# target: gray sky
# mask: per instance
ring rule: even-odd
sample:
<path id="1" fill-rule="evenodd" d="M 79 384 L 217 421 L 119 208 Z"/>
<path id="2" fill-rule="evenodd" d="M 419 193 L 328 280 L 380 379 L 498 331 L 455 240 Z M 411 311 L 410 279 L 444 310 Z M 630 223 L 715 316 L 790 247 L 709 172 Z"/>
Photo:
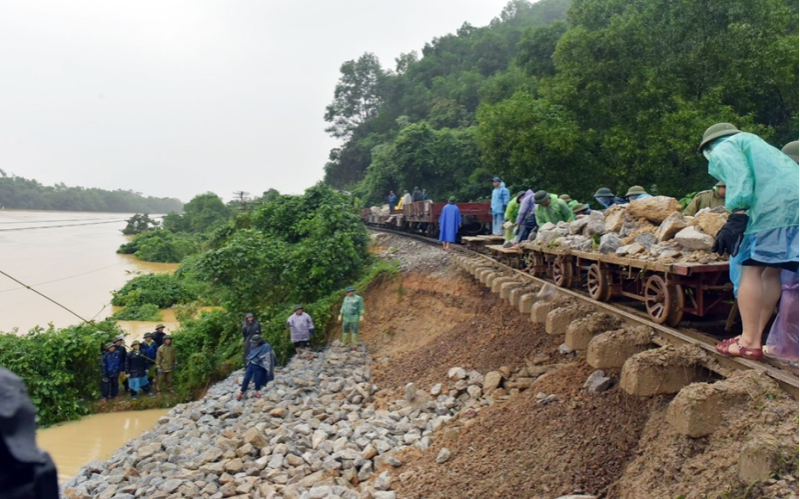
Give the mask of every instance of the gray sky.
<path id="1" fill-rule="evenodd" d="M 370 50 L 378 55 L 384 67 L 394 67 L 394 58 L 403 52 L 419 51 L 426 41 L 455 31 L 465 21 L 480 27 L 498 15 L 508 0 L 186 1 L 135 1 L 82 0 L 77 2 L 21 0 L 0 3 L 0 169 L 49 184 L 56 182 L 91 187 L 134 189 L 148 195 L 178 197 L 187 202 L 195 194 L 211 190 L 228 199 L 233 191 L 244 190 L 257 194 L 271 187 L 286 193 L 297 193 L 321 179 L 328 151 L 338 143 L 325 134 L 324 107 L 331 101 L 341 63 Z"/>

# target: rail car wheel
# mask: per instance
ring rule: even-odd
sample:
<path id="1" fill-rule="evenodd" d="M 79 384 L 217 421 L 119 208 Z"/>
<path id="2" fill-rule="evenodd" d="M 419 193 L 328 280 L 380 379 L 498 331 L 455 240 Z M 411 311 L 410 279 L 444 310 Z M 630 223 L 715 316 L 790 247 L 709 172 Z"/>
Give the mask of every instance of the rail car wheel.
<path id="1" fill-rule="evenodd" d="M 685 303 L 683 288 L 679 285 L 667 284 L 661 276 L 653 275 L 648 280 L 645 286 L 644 292 L 646 308 L 648 313 L 655 323 L 675 326 L 679 324 L 683 317 L 683 310 Z"/>
<path id="2" fill-rule="evenodd" d="M 611 296 L 611 287 L 609 281 L 608 275 L 600 269 L 600 266 L 596 263 L 592 263 L 589 268 L 587 275 L 587 285 L 589 294 L 593 300 L 606 302 L 610 300 Z"/>
<path id="3" fill-rule="evenodd" d="M 553 268 L 553 279 L 556 286 L 563 288 L 570 288 L 572 284 L 572 266 L 568 259 L 559 256 L 554 263 Z"/>

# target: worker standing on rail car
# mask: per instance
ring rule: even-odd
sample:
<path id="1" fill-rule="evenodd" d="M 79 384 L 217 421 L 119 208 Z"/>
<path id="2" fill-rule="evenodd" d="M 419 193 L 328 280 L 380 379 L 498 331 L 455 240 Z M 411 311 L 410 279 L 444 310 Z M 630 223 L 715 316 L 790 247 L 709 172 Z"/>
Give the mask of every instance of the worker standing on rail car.
<path id="1" fill-rule="evenodd" d="M 345 289 L 346 295 L 343 300 L 338 319 L 343 325 L 343 332 L 341 345 L 345 346 L 350 342 L 354 351 L 358 345 L 359 324 L 363 321 L 365 314 L 363 299 L 358 295 L 355 294 L 355 289 L 352 285 Z"/>
<path id="2" fill-rule="evenodd" d="M 422 200 L 425 201 L 429 199 L 429 196 L 426 189 L 422 189 L 422 194 L 421 192 Z"/>
<path id="3" fill-rule="evenodd" d="M 443 245 L 443 251 L 450 251 L 450 243 L 456 241 L 458 231 L 461 226 L 462 222 L 460 211 L 455 202 L 455 197 L 450 196 L 448 204 L 443 207 L 439 221 L 440 234 L 439 239 Z"/>
<path id="4" fill-rule="evenodd" d="M 394 207 L 398 199 L 397 195 L 392 191 L 390 190 L 389 196 L 388 196 L 387 200 L 390 207 Z"/>
<path id="5" fill-rule="evenodd" d="M 536 223 L 540 227 L 547 223 L 556 224 L 561 221 L 566 222 L 574 221 L 575 218 L 571 210 L 564 201 L 554 194 L 550 194 L 543 190 L 535 192 L 534 201 L 536 205 L 535 211 Z"/>
<path id="6" fill-rule="evenodd" d="M 415 186 L 413 191 L 412 194 L 412 202 L 416 202 L 421 201 L 423 200 L 422 193 L 422 191 L 418 188 L 420 187 Z"/>
<path id="7" fill-rule="evenodd" d="M 503 230 L 502 226 L 506 208 L 510 201 L 510 193 L 509 191 L 499 177 L 494 177 L 493 182 L 494 188 L 492 192 L 491 203 L 492 227 L 492 235 L 503 235 Z"/>
<path id="8" fill-rule="evenodd" d="M 708 174 L 726 183 L 725 207 L 730 213 L 727 223 L 717 233 L 713 249 L 717 254 L 730 254 L 730 273 L 737 295 L 742 324 L 742 335 L 717 344 L 717 351 L 724 355 L 759 360 L 763 359 L 761 337 L 781 295 L 781 269 L 798 272 L 798 211 L 800 186 L 798 164 L 756 135 L 742 132 L 729 123 L 719 123 L 707 129 L 698 148 L 709 161 Z"/>
<path id="9" fill-rule="evenodd" d="M 724 207 L 726 190 L 725 182 L 719 180 L 711 190 L 701 191 L 693 198 L 683 211 L 684 215 L 694 216 L 699 210 L 707 208 L 715 208 L 720 206 Z"/>
<path id="10" fill-rule="evenodd" d="M 403 206 L 407 205 L 413 202 L 412 196 L 409 192 L 408 190 L 404 190 L 404 194 L 402 199 L 401 201 Z"/>

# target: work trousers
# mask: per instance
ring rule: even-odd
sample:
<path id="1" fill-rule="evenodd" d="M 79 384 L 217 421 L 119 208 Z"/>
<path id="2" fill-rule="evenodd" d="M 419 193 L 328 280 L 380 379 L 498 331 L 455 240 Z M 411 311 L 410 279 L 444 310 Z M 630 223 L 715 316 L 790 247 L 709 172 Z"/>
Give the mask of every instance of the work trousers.
<path id="1" fill-rule="evenodd" d="M 172 372 L 163 372 L 158 375 L 158 380 L 157 389 L 158 391 L 163 390 L 172 390 L 173 386 Z"/>
<path id="2" fill-rule="evenodd" d="M 529 216 L 524 219 L 519 229 L 518 234 L 517 242 L 519 243 L 523 242 L 527 240 L 532 230 L 537 227 L 535 216 L 531 213 Z"/>
<path id="3" fill-rule="evenodd" d="M 266 370 L 262 367 L 251 363 L 247 365 L 241 389 L 242 394 L 246 392 L 251 380 L 254 381 L 255 387 L 255 391 L 259 391 L 266 383 Z"/>
<path id="4" fill-rule="evenodd" d="M 504 213 L 497 214 L 492 214 L 492 235 L 503 235 L 503 230 L 502 225 L 504 222 Z"/>
<path id="5" fill-rule="evenodd" d="M 108 377 L 108 381 L 102 383 L 101 389 L 102 397 L 106 399 L 111 398 L 117 397 L 119 388 L 119 375 Z"/>
<path id="6" fill-rule="evenodd" d="M 343 320 L 343 332 L 341 344 L 343 346 L 347 345 L 349 341 L 354 345 L 358 345 L 359 323 L 359 319 L 352 320 Z"/>

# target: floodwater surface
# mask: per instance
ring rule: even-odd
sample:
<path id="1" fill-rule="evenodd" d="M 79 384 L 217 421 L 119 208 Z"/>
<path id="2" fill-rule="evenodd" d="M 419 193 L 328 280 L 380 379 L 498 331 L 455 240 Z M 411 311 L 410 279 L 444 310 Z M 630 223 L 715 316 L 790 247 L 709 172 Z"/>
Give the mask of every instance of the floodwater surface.
<path id="1" fill-rule="evenodd" d="M 150 410 L 99 414 L 37 431 L 37 445 L 50 453 L 57 467 L 59 480 L 63 483 L 76 474 L 81 467 L 93 460 L 105 460 L 111 458 L 114 452 L 129 440 L 137 437 L 144 431 L 151 429 L 160 417 L 167 413 L 168 409 L 154 409 Z"/>
<path id="2" fill-rule="evenodd" d="M 126 226 L 125 219 L 132 215 L 113 213 L 0 210 L 0 270 L 65 306 L 86 320 L 106 318 L 112 314 L 111 292 L 121 287 L 137 273 L 170 272 L 177 268 L 177 264 L 165 264 L 142 262 L 129 255 L 118 255 L 115 250 L 129 239 L 119 231 Z M 0 275 L 0 331 L 9 332 L 18 327 L 18 333 L 24 333 L 37 325 L 45 327 L 51 322 L 57 327 L 64 327 L 81 322 L 76 316 L 1 274 Z"/>

